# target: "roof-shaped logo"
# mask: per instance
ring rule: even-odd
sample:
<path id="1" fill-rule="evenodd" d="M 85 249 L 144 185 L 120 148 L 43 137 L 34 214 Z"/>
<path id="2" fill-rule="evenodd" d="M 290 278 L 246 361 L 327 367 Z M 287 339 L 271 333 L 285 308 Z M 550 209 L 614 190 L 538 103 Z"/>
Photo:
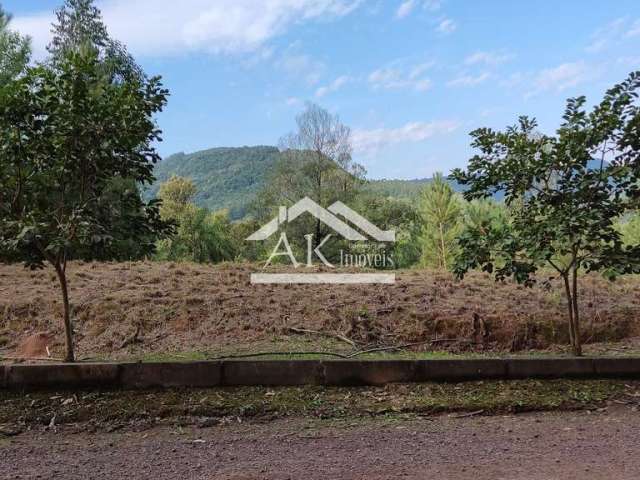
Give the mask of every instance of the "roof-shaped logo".
<path id="1" fill-rule="evenodd" d="M 375 225 L 340 201 L 334 203 L 326 209 L 322 207 L 308 197 L 305 197 L 290 207 L 280 206 L 278 215 L 246 239 L 252 241 L 266 240 L 278 230 L 279 226 L 293 221 L 305 212 L 311 214 L 346 239 L 352 241 L 364 241 L 368 239 L 362 234 L 337 216 L 340 216 L 374 239 L 381 242 L 395 242 L 395 230 L 384 231 Z"/>

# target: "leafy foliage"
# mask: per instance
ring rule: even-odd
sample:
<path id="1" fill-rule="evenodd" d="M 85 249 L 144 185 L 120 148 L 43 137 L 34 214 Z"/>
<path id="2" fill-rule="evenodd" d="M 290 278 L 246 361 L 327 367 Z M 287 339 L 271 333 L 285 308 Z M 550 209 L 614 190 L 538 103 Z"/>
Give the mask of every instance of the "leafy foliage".
<path id="1" fill-rule="evenodd" d="M 153 165 L 159 159 L 152 144 L 160 137 L 152 117 L 165 106 L 167 93 L 157 77 L 143 82 L 114 83 L 105 77 L 98 57 L 90 51 L 72 54 L 57 63 L 56 68 L 41 66 L 27 69 L 23 76 L 4 87 L 0 94 L 0 149 L 3 159 L 0 167 L 0 248 L 9 250 L 33 268 L 41 267 L 47 261 L 56 269 L 63 291 L 67 337 L 67 359 L 73 359 L 65 269 L 67 260 L 73 256 L 85 254 L 99 246 L 109 245 L 117 237 L 126 237 L 152 252 L 153 246 L 150 236 L 167 231 L 168 225 L 160 221 L 157 203 L 139 204 L 123 213 L 113 202 L 114 178 L 145 184 L 151 182 Z M 120 197 L 121 203 L 131 204 L 131 192 Z"/>
<path id="2" fill-rule="evenodd" d="M 250 203 L 255 199 L 256 194 L 265 186 L 269 173 L 279 158 L 279 150 L 275 147 L 259 146 L 255 147 L 227 148 L 217 148 L 189 154 L 180 153 L 171 156 L 158 163 L 155 170 L 157 181 L 143 193 L 147 199 L 158 197 L 160 185 L 168 180 L 174 175 L 191 179 L 197 191 L 193 198 L 195 204 L 213 211 L 227 209 L 231 219 L 236 220 L 246 216 Z"/>
<path id="3" fill-rule="evenodd" d="M 4 12 L 0 5 L 0 88 L 23 72 L 29 60 L 31 52 L 30 40 L 15 32 L 9 31 L 9 25 L 11 20 L 11 16 Z"/>
<path id="4" fill-rule="evenodd" d="M 158 258 L 165 260 L 185 260 L 197 262 L 217 262 L 225 260 L 232 260 L 235 256 L 236 247 L 230 235 L 230 222 L 226 212 L 210 213 L 207 209 L 198 207 L 191 202 L 197 190 L 193 182 L 185 178 L 174 176 L 169 180 L 160 186 L 159 196 L 162 201 L 161 214 L 164 220 L 174 222 L 178 225 L 176 234 L 171 238 L 160 240 L 158 247 Z"/>
<path id="5" fill-rule="evenodd" d="M 637 104 L 637 90 L 640 86 L 640 72 L 634 72 L 623 82 L 609 90 L 602 101 L 589 113 L 584 110 L 585 96 L 568 100 L 562 124 L 554 137 L 538 134 L 536 121 L 522 116 L 517 125 L 499 133 L 485 127 L 472 132 L 473 147 L 481 151 L 470 160 L 467 171 L 456 169 L 451 177 L 469 188 L 464 194 L 467 199 L 485 198 L 502 189 L 513 214 L 513 219 L 509 227 L 490 224 L 487 229 L 467 229 L 460 239 L 461 251 L 455 270 L 460 277 L 472 267 L 495 273 L 497 280 L 512 276 L 519 282 L 531 285 L 533 273 L 541 266 L 550 265 L 564 280 L 569 312 L 570 330 L 574 353 L 581 354 L 577 279 L 580 271 L 601 271 L 610 279 L 619 274 L 640 272 L 640 245 L 624 246 L 614 220 L 637 207 L 640 196 L 640 108 Z M 595 157 L 600 161 L 597 168 L 590 167 Z"/>
<path id="6" fill-rule="evenodd" d="M 619 222 L 618 223 L 617 227 L 622 237 L 623 243 L 628 246 L 639 245 L 640 243 L 640 213 L 634 212 L 628 215 Z"/>
<path id="7" fill-rule="evenodd" d="M 118 41 L 111 38 L 102 20 L 100 11 L 94 4 L 94 0 L 65 0 L 63 6 L 56 10 L 56 22 L 53 26 L 53 37 L 47 49 L 51 56 L 50 60 L 54 64 L 63 60 L 70 54 L 77 53 L 88 48 L 96 51 L 101 69 L 113 81 L 142 81 L 144 77 L 144 72 L 127 51 L 126 47 Z"/>

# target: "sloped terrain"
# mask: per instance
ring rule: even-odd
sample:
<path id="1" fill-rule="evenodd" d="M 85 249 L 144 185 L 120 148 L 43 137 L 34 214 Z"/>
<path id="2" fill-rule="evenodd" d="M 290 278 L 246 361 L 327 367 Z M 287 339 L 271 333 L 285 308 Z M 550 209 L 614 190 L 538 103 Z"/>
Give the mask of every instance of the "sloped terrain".
<path id="1" fill-rule="evenodd" d="M 250 285 L 249 274 L 258 267 L 246 264 L 205 265 L 150 262 L 118 263 L 91 263 L 73 262 L 68 268 L 79 357 L 118 358 L 188 352 L 226 353 L 230 351 L 299 349 L 315 351 L 340 348 L 348 350 L 422 342 L 411 349 L 419 350 L 515 352 L 530 349 L 544 349 L 568 343 L 564 299 L 557 283 L 550 290 L 540 285 L 530 289 L 511 283 L 497 284 L 485 274 L 473 274 L 459 283 L 450 274 L 419 270 L 400 271 L 395 285 Z M 0 351 L 14 352 L 24 339 L 45 332 L 51 339 L 51 354 L 62 351 L 61 304 L 55 275 L 51 270 L 31 271 L 19 265 L 0 266 Z M 627 276 L 611 284 L 600 277 L 590 276 L 582 280 L 582 322 L 585 341 L 589 343 L 624 340 L 640 335 L 640 278 Z M 304 333 L 304 329 L 326 334 Z"/>

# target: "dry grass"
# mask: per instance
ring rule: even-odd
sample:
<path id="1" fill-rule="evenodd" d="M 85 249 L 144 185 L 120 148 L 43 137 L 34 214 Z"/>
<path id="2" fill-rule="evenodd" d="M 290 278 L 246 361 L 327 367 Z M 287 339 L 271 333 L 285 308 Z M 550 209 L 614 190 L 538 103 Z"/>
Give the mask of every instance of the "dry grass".
<path id="1" fill-rule="evenodd" d="M 567 342 L 564 299 L 557 283 L 550 291 L 538 286 L 530 289 L 510 283 L 498 284 L 484 274 L 473 274 L 462 282 L 455 281 L 449 274 L 420 270 L 401 271 L 395 285 L 251 285 L 249 281 L 250 265 L 206 265 L 146 262 L 121 263 L 73 263 L 69 267 L 69 277 L 79 355 L 120 358 L 144 354 L 196 351 L 216 352 L 238 345 L 278 345 L 301 339 L 288 330 L 293 327 L 342 333 L 362 345 L 385 345 L 448 338 L 464 339 L 448 348 L 499 351 L 546 348 Z M 19 265 L 0 266 L 0 349 L 11 350 L 25 337 L 35 332 L 50 331 L 56 335 L 56 351 L 61 347 L 61 303 L 55 276 L 51 270 L 31 272 Z M 612 284 L 596 276 L 587 276 L 581 283 L 583 329 L 587 342 L 615 341 L 640 334 L 640 277 L 625 277 Z M 136 331 L 139 324 L 143 342 L 121 348 L 122 343 Z M 316 338 L 319 345 L 326 346 L 326 340 Z"/>

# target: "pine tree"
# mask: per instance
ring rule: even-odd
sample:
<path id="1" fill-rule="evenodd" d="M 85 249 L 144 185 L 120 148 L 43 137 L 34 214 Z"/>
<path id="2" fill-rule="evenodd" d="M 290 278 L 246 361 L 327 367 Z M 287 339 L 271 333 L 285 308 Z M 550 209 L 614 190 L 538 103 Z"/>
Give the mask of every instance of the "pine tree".
<path id="1" fill-rule="evenodd" d="M 111 38 L 103 21 L 100 10 L 94 5 L 94 0 L 65 0 L 65 4 L 56 11 L 56 21 L 53 25 L 53 37 L 47 48 L 54 65 L 71 52 L 77 52 L 87 48 L 96 50 L 106 72 L 114 81 L 141 80 L 145 76 L 142 68 L 138 65 L 122 43 Z"/>
<path id="2" fill-rule="evenodd" d="M 4 85 L 16 77 L 22 72 L 29 61 L 31 52 L 30 43 L 30 39 L 10 30 L 9 25 L 11 20 L 11 16 L 2 10 L 0 5 L 0 86 Z"/>
<path id="3" fill-rule="evenodd" d="M 440 173 L 436 173 L 432 182 L 422 191 L 420 203 L 420 212 L 423 224 L 420 237 L 422 252 L 421 262 L 423 266 L 428 266 L 440 269 L 446 269 L 450 267 L 454 259 L 456 240 L 456 236 L 460 229 L 462 213 L 462 204 L 460 199 L 453 189 Z"/>

